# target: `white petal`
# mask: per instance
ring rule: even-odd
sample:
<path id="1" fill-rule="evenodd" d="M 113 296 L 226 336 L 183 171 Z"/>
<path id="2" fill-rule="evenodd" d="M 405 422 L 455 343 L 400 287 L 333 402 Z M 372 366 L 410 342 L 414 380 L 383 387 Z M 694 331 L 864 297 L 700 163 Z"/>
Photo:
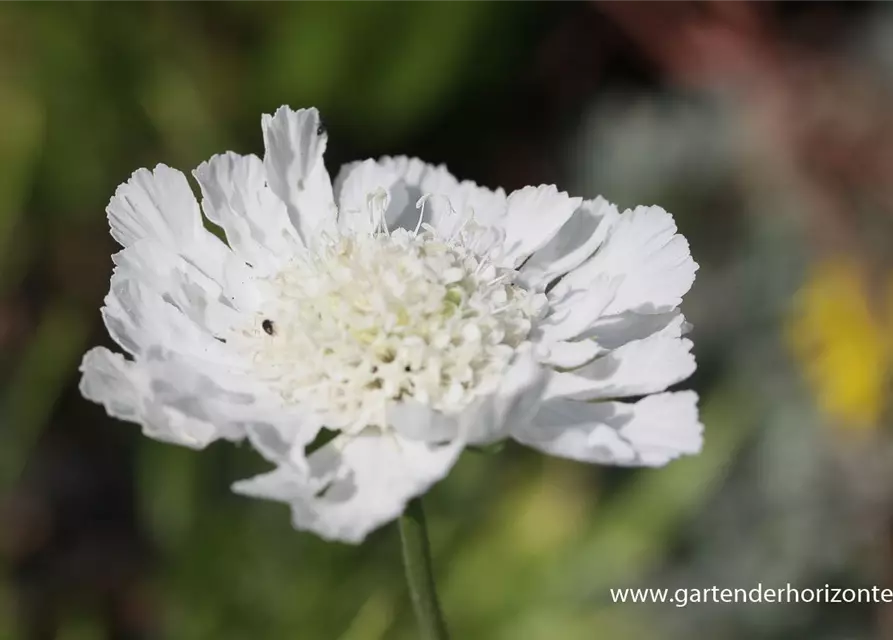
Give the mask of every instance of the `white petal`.
<path id="1" fill-rule="evenodd" d="M 394 402 L 388 410 L 388 422 L 400 435 L 406 438 L 431 443 L 441 443 L 453 440 L 458 437 L 460 425 L 457 418 L 432 410 L 429 406 L 413 400 Z"/>
<path id="2" fill-rule="evenodd" d="M 503 374 L 498 386 L 494 391 L 473 403 L 458 416 L 448 416 L 432 410 L 428 406 L 413 401 L 396 403 L 388 409 L 389 423 L 405 438 L 433 443 L 440 443 L 460 438 L 473 445 L 485 445 L 504 439 L 513 425 L 529 421 L 535 413 L 544 393 L 550 372 L 539 364 L 531 344 L 521 346 L 515 358 Z"/>
<path id="3" fill-rule="evenodd" d="M 410 499 L 423 493 L 448 473 L 462 449 L 461 441 L 446 445 L 432 445 L 394 435 L 367 432 L 353 437 L 340 436 L 308 457 L 310 475 L 305 475 L 293 467 L 282 466 L 270 473 L 237 483 L 232 487 L 238 494 L 286 502 L 291 505 L 294 526 L 298 529 L 312 531 L 326 539 L 354 543 L 359 543 L 373 530 L 398 517 Z"/>
<path id="4" fill-rule="evenodd" d="M 529 288 L 542 289 L 556 278 L 574 269 L 593 254 L 603 242 L 609 230 L 619 216 L 616 206 L 599 197 L 594 200 L 585 200 L 554 237 L 543 247 L 534 253 L 521 268 L 519 281 Z"/>
<path id="5" fill-rule="evenodd" d="M 225 230 L 229 244 L 242 259 L 256 267 L 264 267 L 270 272 L 283 258 L 291 257 L 300 243 L 297 233 L 290 221 L 284 203 L 268 188 L 264 164 L 256 155 L 243 156 L 230 152 L 213 157 L 200 165 L 193 173 L 200 185 L 203 196 L 202 208 L 209 220 L 219 225 Z"/>
<path id="6" fill-rule="evenodd" d="M 655 335 L 645 339 L 631 342 L 571 372 L 553 374 L 545 396 L 582 400 L 623 397 L 658 392 L 690 376 L 695 370 L 695 358 L 690 352 L 692 345 L 690 340 Z"/>
<path id="7" fill-rule="evenodd" d="M 580 367 L 606 351 L 597 341 L 589 339 L 585 339 L 577 341 L 560 341 L 548 344 L 546 355 L 540 359 L 541 362 L 558 368 L 569 369 Z"/>
<path id="8" fill-rule="evenodd" d="M 154 238 L 171 247 L 178 247 L 194 241 L 203 230 L 198 205 L 186 178 L 182 173 L 159 163 L 152 173 L 146 169 L 138 169 L 128 181 L 118 187 L 107 208 L 107 212 L 112 236 L 123 246 L 127 246 L 142 238 Z"/>
<path id="9" fill-rule="evenodd" d="M 508 197 L 504 222 L 505 238 L 505 265 L 516 268 L 533 253 L 547 245 L 582 203 L 582 198 L 570 198 L 567 193 L 558 191 L 554 185 L 543 185 L 538 187 L 526 187 L 514 192 Z"/>
<path id="10" fill-rule="evenodd" d="M 544 403 L 531 426 L 514 434 L 518 441 L 550 454 L 586 462 L 630 466 L 661 466 L 682 455 L 698 453 L 702 446 L 703 425 L 698 420 L 697 395 L 690 391 L 649 396 L 633 404 L 617 402 L 589 403 L 556 399 Z"/>
<path id="11" fill-rule="evenodd" d="M 548 294 L 550 304 L 548 314 L 538 325 L 536 332 L 539 341 L 547 345 L 559 341 L 571 339 L 581 334 L 588 329 L 603 315 L 604 311 L 613 301 L 622 282 L 622 278 L 616 276 L 604 275 L 597 278 L 585 289 L 562 289 L 560 295 Z"/>
<path id="12" fill-rule="evenodd" d="M 266 151 L 264 160 L 269 188 L 286 204 L 288 215 L 304 244 L 309 245 L 309 240 L 335 223 L 336 212 L 330 179 L 323 162 L 323 156 L 328 138 L 322 129 L 318 111 L 312 108 L 294 111 L 283 105 L 273 115 L 263 114 L 262 125 Z"/>
<path id="13" fill-rule="evenodd" d="M 580 337 L 594 338 L 604 349 L 612 350 L 635 340 L 640 340 L 649 336 L 657 334 L 668 337 L 680 337 L 689 331 L 689 326 L 681 312 L 677 310 L 655 314 L 639 314 L 631 312 L 602 317 L 591 325 Z"/>
<path id="14" fill-rule="evenodd" d="M 406 190 L 408 203 L 402 214 L 396 219 L 398 225 L 408 229 L 415 228 L 420 214 L 414 206 L 423 195 L 431 196 L 425 202 L 423 222 L 430 224 L 443 238 L 452 238 L 471 214 L 478 224 L 485 227 L 502 226 L 506 211 L 506 195 L 503 189 L 491 190 L 469 181 L 459 181 L 442 165 L 436 166 L 424 163 L 419 158 L 397 157 L 384 157 L 378 163 L 383 169 L 399 176 L 402 184 Z"/>
<path id="15" fill-rule="evenodd" d="M 305 449 L 319 434 L 323 426 L 322 420 L 299 407 L 278 406 L 271 401 L 266 404 L 266 411 L 247 415 L 237 423 L 245 432 L 254 449 L 271 462 L 276 464 L 297 465 L 302 468 L 306 467 Z"/>
<path id="16" fill-rule="evenodd" d="M 410 202 L 413 197 L 427 194 L 448 198 L 455 214 L 464 219 L 465 214 L 473 212 L 475 219 L 482 225 L 489 226 L 504 217 L 507 199 L 503 189 L 490 190 L 471 181 L 460 181 L 449 172 L 445 165 L 429 165 L 417 159 L 404 157 L 390 158 L 386 157 L 381 160 L 382 166 L 399 173 L 410 192 Z M 438 199 L 434 198 L 433 208 L 446 215 L 446 208 L 438 208 Z M 438 229 L 437 221 L 426 220 Z"/>
<path id="17" fill-rule="evenodd" d="M 202 448 L 218 438 L 237 439 L 243 435 L 238 415 L 257 411 L 258 397 L 247 391 L 235 391 L 224 388 L 221 383 L 224 379 L 217 375 L 213 377 L 193 369 L 183 361 L 167 358 L 159 353 L 153 353 L 147 360 L 130 361 L 103 348 L 96 348 L 86 353 L 80 369 L 83 374 L 80 384 L 80 391 L 87 399 L 103 404 L 109 414 L 117 418 L 141 424 L 146 435 L 156 439 L 194 448 Z M 234 386 L 248 389 L 249 384 Z"/>
<path id="18" fill-rule="evenodd" d="M 576 369 L 602 355 L 628 343 L 655 335 L 671 338 L 679 338 L 687 332 L 690 327 L 679 310 L 661 314 L 637 314 L 632 312 L 600 318 L 574 340 L 541 343 L 547 353 L 539 360 L 545 364 L 564 369 Z"/>
<path id="19" fill-rule="evenodd" d="M 449 184 L 449 175 L 445 167 L 439 167 L 422 182 L 421 187 L 425 192 L 448 197 L 456 214 L 464 221 L 467 216 L 471 215 L 478 224 L 487 227 L 497 225 L 504 226 L 508 200 L 503 189 L 490 190 L 471 181 L 456 181 L 454 185 Z M 438 171 L 447 175 L 438 175 Z"/>
<path id="20" fill-rule="evenodd" d="M 213 336 L 138 279 L 129 274 L 118 272 L 112 276 L 110 293 L 105 297 L 105 305 L 101 310 L 104 321 L 111 337 L 128 352 L 134 355 L 144 354 L 152 347 L 161 345 L 166 349 L 208 360 L 227 361 L 231 356 Z"/>
<path id="21" fill-rule="evenodd" d="M 335 182 L 339 210 L 338 221 L 341 228 L 359 233 L 369 233 L 377 229 L 376 216 L 383 213 L 389 229 L 396 227 L 399 219 L 415 202 L 410 203 L 406 188 L 399 173 L 370 159 L 362 162 L 348 164 L 343 167 Z M 378 211 L 380 194 L 386 195 L 387 206 Z"/>
<path id="22" fill-rule="evenodd" d="M 390 186 L 405 195 L 405 199 L 399 195 L 393 196 L 387 213 L 389 228 L 402 228 L 414 231 L 419 220 L 420 212 L 416 206 L 423 193 L 421 187 L 422 181 L 428 184 L 437 179 L 430 176 L 446 177 L 444 184 L 437 188 L 448 191 L 457 181 L 443 168 L 427 164 L 418 159 L 403 157 L 383 157 L 375 163 L 380 169 L 379 176 L 396 176 L 396 182 Z M 335 189 L 338 194 L 344 194 L 344 184 L 350 175 L 368 161 L 350 163 L 343 166 L 336 179 Z M 438 173 L 442 169 L 444 173 Z M 399 209 L 402 203 L 403 209 Z"/>
<path id="23" fill-rule="evenodd" d="M 210 334 L 218 336 L 225 335 L 238 320 L 239 314 L 224 292 L 220 284 L 210 278 L 181 256 L 152 238 L 146 238 L 136 242 L 113 256 L 117 268 L 112 289 L 112 295 L 123 279 L 133 279 L 156 294 Z"/>
<path id="24" fill-rule="evenodd" d="M 143 169 L 136 171 L 128 181 L 118 187 L 107 208 L 111 234 L 122 246 L 127 247 L 144 238 L 153 239 L 185 257 L 209 277 L 221 281 L 231 253 L 227 246 L 203 227 L 199 207 L 185 175 L 164 165 L 158 165 L 153 172 Z"/>
<path id="25" fill-rule="evenodd" d="M 102 404 L 110 416 L 123 420 L 138 422 L 142 414 L 142 402 L 148 383 L 148 377 L 132 361 L 128 361 L 120 354 L 114 353 L 103 347 L 96 347 L 86 353 L 79 370 L 83 373 L 79 388 L 82 395 L 89 400 Z"/>
<path id="26" fill-rule="evenodd" d="M 536 412 L 543 397 L 551 372 L 542 367 L 538 362 L 531 344 L 520 348 L 509 368 L 504 372 L 500 385 L 496 391 L 473 404 L 465 410 L 460 418 L 460 427 L 463 438 L 473 445 L 486 445 L 507 438 L 510 430 L 529 421 Z"/>
<path id="27" fill-rule="evenodd" d="M 676 226 L 672 216 L 659 207 L 638 207 L 634 210 L 624 212 L 613 226 L 604 242 L 595 255 L 560 281 L 551 292 L 556 296 L 561 296 L 565 290 L 584 289 L 599 276 L 622 276 L 623 280 L 612 303 L 605 311 L 605 315 L 619 314 L 628 311 L 647 313 L 665 312 L 679 306 L 683 295 L 691 288 L 698 265 L 691 258 L 686 238 L 676 233 Z"/>

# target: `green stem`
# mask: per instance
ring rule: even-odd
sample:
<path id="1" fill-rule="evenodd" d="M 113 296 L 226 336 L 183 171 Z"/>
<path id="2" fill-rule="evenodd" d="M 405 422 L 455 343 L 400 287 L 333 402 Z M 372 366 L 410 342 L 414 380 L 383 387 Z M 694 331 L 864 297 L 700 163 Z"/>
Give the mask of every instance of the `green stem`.
<path id="1" fill-rule="evenodd" d="M 445 622 L 439 606 L 433 574 L 429 542 L 421 498 L 415 498 L 408 504 L 404 513 L 399 520 L 404 565 L 411 598 L 422 637 L 425 640 L 448 640 L 448 634 Z"/>

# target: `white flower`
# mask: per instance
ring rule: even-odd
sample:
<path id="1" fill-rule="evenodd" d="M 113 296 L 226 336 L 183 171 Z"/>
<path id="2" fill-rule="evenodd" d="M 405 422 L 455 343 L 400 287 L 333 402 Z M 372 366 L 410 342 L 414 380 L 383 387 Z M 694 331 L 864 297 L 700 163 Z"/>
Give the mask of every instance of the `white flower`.
<path id="1" fill-rule="evenodd" d="M 333 188 L 322 159 L 327 139 L 315 109 L 293 111 L 285 107 L 262 119 L 265 159 L 226 152 L 196 168 L 205 217 L 225 231 L 229 246 L 207 230 L 186 176 L 165 166 L 138 171 L 118 189 L 107 208 L 112 235 L 122 246 L 102 313 L 109 332 L 128 357 L 97 347 L 84 356 L 81 392 L 117 418 L 138 422 L 151 437 L 201 449 L 215 439 L 247 439 L 278 467 L 272 472 L 234 485 L 239 493 L 289 502 L 295 526 L 328 538 L 354 542 L 401 513 L 406 502 L 446 475 L 463 448 L 511 438 L 552 454 L 604 464 L 657 465 L 701 449 L 701 431 L 694 392 L 664 392 L 696 369 L 679 304 L 697 269 L 670 215 L 658 207 L 640 207 L 622 214 L 601 198 L 584 202 L 550 186 L 529 187 L 507 194 L 454 179 L 444 168 L 401 157 L 345 165 Z"/>

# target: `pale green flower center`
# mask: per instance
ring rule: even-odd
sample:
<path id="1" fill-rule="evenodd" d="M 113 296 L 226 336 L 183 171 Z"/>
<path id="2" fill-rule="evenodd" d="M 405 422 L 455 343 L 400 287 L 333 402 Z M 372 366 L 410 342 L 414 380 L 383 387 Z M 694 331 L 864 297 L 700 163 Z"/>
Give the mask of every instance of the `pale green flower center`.
<path id="1" fill-rule="evenodd" d="M 273 293 L 272 300 L 242 334 L 260 375 L 271 382 L 289 401 L 307 405 L 326 417 L 331 427 L 350 431 L 370 425 L 386 426 L 386 408 L 394 401 L 411 398 L 446 413 L 459 412 L 477 397 L 494 391 L 517 346 L 527 338 L 534 320 L 541 315 L 546 299 L 513 284 L 515 272 L 494 267 L 461 246 L 438 239 L 430 230 L 418 234 L 401 229 L 394 232 L 344 236 L 294 260 L 267 282 Z"/>

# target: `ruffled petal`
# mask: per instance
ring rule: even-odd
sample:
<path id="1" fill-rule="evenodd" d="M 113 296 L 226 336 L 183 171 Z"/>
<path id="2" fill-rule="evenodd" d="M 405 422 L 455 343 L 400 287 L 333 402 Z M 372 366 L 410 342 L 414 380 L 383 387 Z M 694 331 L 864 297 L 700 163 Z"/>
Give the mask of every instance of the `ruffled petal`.
<path id="1" fill-rule="evenodd" d="M 224 336 L 238 320 L 239 316 L 234 299 L 228 295 L 221 284 L 210 278 L 180 255 L 153 239 L 147 238 L 138 241 L 113 256 L 116 267 L 110 295 L 116 295 L 122 286 L 122 280 L 134 280 L 147 290 L 155 293 L 198 326 L 214 336 Z M 172 312 L 164 308 L 161 312 L 166 315 Z"/>
<path id="2" fill-rule="evenodd" d="M 112 276 L 111 288 L 101 312 L 110 336 L 122 347 L 132 355 L 137 356 L 145 354 L 153 347 L 162 345 L 165 349 L 204 360 L 222 363 L 230 362 L 231 355 L 213 336 L 137 278 L 119 272 Z"/>
<path id="3" fill-rule="evenodd" d="M 533 253 L 543 248 L 555 237 L 559 230 L 570 218 L 582 203 L 582 199 L 569 197 L 566 192 L 559 192 L 554 185 L 544 185 L 537 187 L 526 187 L 512 193 L 507 199 L 504 223 L 505 237 L 503 265 L 516 268 Z"/>
<path id="4" fill-rule="evenodd" d="M 301 240 L 308 246 L 313 238 L 321 232 L 332 227 L 336 219 L 336 211 L 331 182 L 323 161 L 323 156 L 327 143 L 327 135 L 322 127 L 318 111 L 314 108 L 294 111 L 283 105 L 273 115 L 263 114 L 262 126 L 266 150 L 264 164 L 270 189 L 286 206 L 288 215 Z"/>
<path id="5" fill-rule="evenodd" d="M 451 193 L 459 183 L 447 170 L 445 166 L 441 165 L 437 166 L 426 163 L 416 158 L 387 156 L 380 159 L 377 163 L 382 169 L 390 175 L 397 175 L 406 192 L 408 198 L 403 212 L 398 216 L 396 222 L 401 228 L 414 229 L 418 221 L 420 213 L 416 206 L 420 198 L 426 194 L 434 194 L 445 195 Z M 425 210 L 429 215 L 422 221 L 430 223 L 430 208 L 427 204 Z M 361 163 L 354 163 L 355 166 Z"/>
<path id="6" fill-rule="evenodd" d="M 606 351 L 596 340 L 585 339 L 576 341 L 559 341 L 548 344 L 544 355 L 540 357 L 540 362 L 560 369 L 573 369 L 581 366 L 591 361 L 598 356 L 603 355 Z"/>
<path id="7" fill-rule="evenodd" d="M 180 172 L 160 163 L 154 170 L 140 169 L 134 172 L 129 180 L 118 187 L 107 208 L 111 234 L 124 248 L 143 238 L 154 238 L 171 247 L 176 247 L 195 241 L 202 231 L 201 218 L 197 202 L 185 176 Z"/>
<path id="8" fill-rule="evenodd" d="M 554 279 L 576 268 L 594 253 L 602 243 L 619 216 L 616 206 L 599 197 L 593 200 L 584 201 L 557 233 L 545 246 L 535 252 L 521 268 L 519 282 L 530 288 L 540 290 L 546 287 Z"/>
<path id="9" fill-rule="evenodd" d="M 194 448 L 202 448 L 218 438 L 237 439 L 242 437 L 244 416 L 263 413 L 262 396 L 252 393 L 253 385 L 248 381 L 214 373 L 201 372 L 182 359 L 157 349 L 137 361 L 131 361 L 104 348 L 95 348 L 86 354 L 80 368 L 83 375 L 80 384 L 80 391 L 86 398 L 103 405 L 113 417 L 141 424 L 145 435 L 163 441 Z"/>
<path id="10" fill-rule="evenodd" d="M 403 182 L 401 174 L 392 168 L 370 159 L 362 162 L 354 163 L 344 166 L 335 181 L 335 193 L 339 206 L 338 223 L 343 231 L 352 231 L 356 233 L 370 233 L 381 227 L 382 215 L 389 229 L 399 226 L 398 221 L 414 207 L 415 201 L 410 203 L 407 188 Z"/>
<path id="11" fill-rule="evenodd" d="M 612 303 L 623 280 L 622 277 L 607 275 L 596 277 L 587 289 L 564 289 L 562 296 L 554 296 L 550 303 L 547 316 L 541 321 L 534 334 L 538 342 L 548 345 L 554 342 L 568 340 L 578 336 L 591 327 L 603 314 L 605 309 Z"/>
<path id="12" fill-rule="evenodd" d="M 209 277 L 220 282 L 224 281 L 232 255 L 227 246 L 203 227 L 199 206 L 184 174 L 164 165 L 158 165 L 153 172 L 143 169 L 136 171 L 128 181 L 118 187 L 107 208 L 111 234 L 122 246 L 128 247 L 142 239 L 153 239 L 184 257 Z"/>
<path id="13" fill-rule="evenodd" d="M 698 453 L 702 446 L 703 425 L 699 422 L 697 408 L 697 395 L 690 391 L 652 395 L 632 404 L 619 402 L 589 403 L 558 399 L 544 402 L 531 425 L 512 434 L 518 441 L 549 454 L 586 462 L 630 466 L 661 466 L 680 456 Z"/>
<path id="14" fill-rule="evenodd" d="M 306 470 L 306 447 L 314 441 L 324 426 L 321 419 L 303 408 L 294 406 L 281 406 L 274 400 L 267 403 L 264 410 L 247 415 L 237 421 L 238 425 L 245 433 L 255 450 L 271 463 L 291 465 Z"/>
<path id="15" fill-rule="evenodd" d="M 479 185 L 472 181 L 459 181 L 449 174 L 446 168 L 442 166 L 430 171 L 420 185 L 424 193 L 447 197 L 450 207 L 438 206 L 444 203 L 443 199 L 433 198 L 431 223 L 445 237 L 452 237 L 457 231 L 457 224 L 460 226 L 470 218 L 477 224 L 484 227 L 503 227 L 507 208 L 507 198 L 503 189 L 492 190 Z"/>
<path id="16" fill-rule="evenodd" d="M 622 276 L 623 280 L 612 303 L 604 311 L 604 315 L 613 315 L 631 311 L 641 313 L 659 313 L 672 310 L 680 304 L 682 296 L 691 288 L 698 265 L 692 260 L 687 240 L 677 233 L 674 218 L 660 207 L 638 207 L 634 210 L 624 212 L 611 228 L 606 239 L 594 256 L 563 278 L 550 293 L 550 299 L 559 299 L 571 290 L 586 289 L 597 277 Z"/>
<path id="17" fill-rule="evenodd" d="M 91 401 L 102 404 L 109 415 L 117 419 L 138 422 L 142 415 L 142 405 L 148 383 L 147 376 L 131 361 L 126 360 L 121 354 L 114 353 L 103 347 L 96 347 L 86 353 L 79 369 L 83 374 L 79 387 L 83 396 Z"/>
<path id="18" fill-rule="evenodd" d="M 520 348 L 513 361 L 503 374 L 498 388 L 466 409 L 460 417 L 460 436 L 472 445 L 486 445 L 505 439 L 513 428 L 528 422 L 536 412 L 544 396 L 551 373 L 538 362 L 533 345 L 527 344 Z"/>
<path id="19" fill-rule="evenodd" d="M 326 539 L 359 544 L 372 531 L 399 516 L 410 499 L 426 492 L 430 486 L 444 477 L 453 465 L 462 449 L 461 441 L 440 445 L 369 431 L 355 436 L 340 436 L 309 456 L 307 473 L 284 465 L 269 473 L 236 483 L 233 488 L 238 494 L 290 503 L 293 523 L 297 529 L 311 531 Z"/>
<path id="20" fill-rule="evenodd" d="M 655 334 L 671 337 L 680 337 L 689 331 L 690 327 L 679 310 L 675 310 L 664 313 L 650 314 L 640 314 L 633 312 L 629 312 L 608 316 L 603 316 L 582 333 L 580 337 L 593 338 L 605 349 L 612 350 L 635 340 L 639 340 Z"/>
<path id="21" fill-rule="evenodd" d="M 477 225 L 484 227 L 502 226 L 506 211 L 506 193 L 501 189 L 491 190 L 469 181 L 459 181 L 442 165 L 437 166 L 425 163 L 418 158 L 401 157 L 383 157 L 376 164 L 389 175 L 396 175 L 406 194 L 405 204 L 400 212 L 389 210 L 389 225 L 393 214 L 394 225 L 411 230 L 418 224 L 421 213 L 416 207 L 419 199 L 425 196 L 422 222 L 431 226 L 442 238 L 451 239 L 472 218 Z M 358 166 L 359 162 L 344 168 L 342 174 Z"/>
<path id="22" fill-rule="evenodd" d="M 434 410 L 429 406 L 413 400 L 394 402 L 388 410 L 388 424 L 402 436 L 409 439 L 433 443 L 441 443 L 454 440 L 460 435 L 460 419 L 455 416 L 450 416 Z"/>
<path id="23" fill-rule="evenodd" d="M 690 352 L 692 345 L 690 340 L 655 335 L 644 339 L 631 342 L 571 372 L 556 373 L 551 378 L 546 394 L 547 398 L 564 398 L 582 400 L 625 397 L 658 392 L 690 376 L 695 371 L 695 358 Z"/>
<path id="24" fill-rule="evenodd" d="M 244 156 L 228 152 L 214 157 L 198 166 L 193 173 L 200 185 L 203 196 L 202 207 L 208 219 L 224 229 L 229 244 L 237 255 L 253 266 L 269 272 L 294 253 L 302 244 L 290 220 L 284 203 L 276 197 L 267 185 L 266 171 L 263 163 L 257 156 L 251 155 Z"/>

